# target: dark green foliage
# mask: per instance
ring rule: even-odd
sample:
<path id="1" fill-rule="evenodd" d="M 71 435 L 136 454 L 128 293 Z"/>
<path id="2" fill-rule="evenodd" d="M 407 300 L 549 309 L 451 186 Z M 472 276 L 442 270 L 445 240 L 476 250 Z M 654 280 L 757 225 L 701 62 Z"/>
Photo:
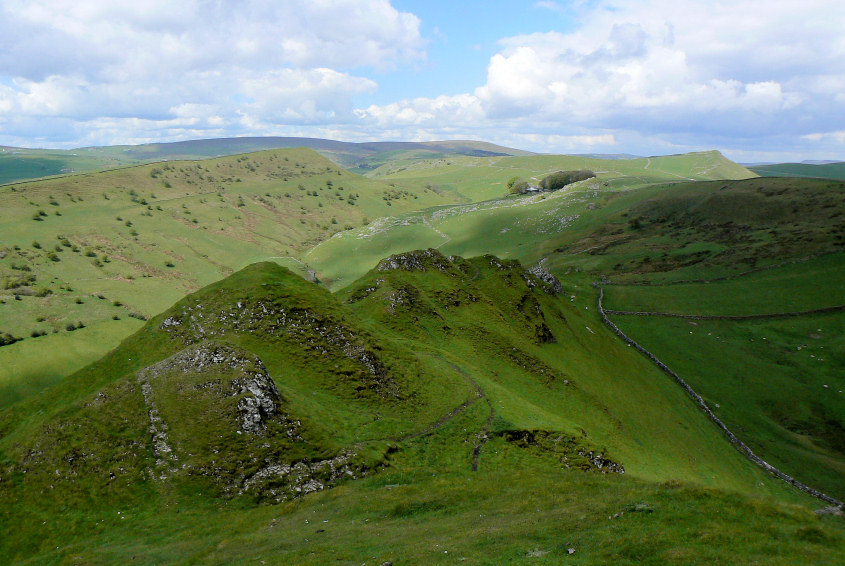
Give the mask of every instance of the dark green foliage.
<path id="1" fill-rule="evenodd" d="M 559 171 L 543 178 L 540 183 L 541 188 L 551 191 L 558 190 L 569 184 L 596 177 L 594 172 L 587 170 L 578 170 L 576 171 Z"/>

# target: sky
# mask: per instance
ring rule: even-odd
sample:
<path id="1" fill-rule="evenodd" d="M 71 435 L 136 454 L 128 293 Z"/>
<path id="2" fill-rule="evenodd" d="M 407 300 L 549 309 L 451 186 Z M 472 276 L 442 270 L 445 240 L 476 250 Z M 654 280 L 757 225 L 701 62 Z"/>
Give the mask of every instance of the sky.
<path id="1" fill-rule="evenodd" d="M 622 153 L 656 155 L 715 149 L 739 162 L 845 159 L 845 4 L 840 0 L 736 0 L 723 2 L 688 0 L 236 0 L 0 0 L 0 146 L 67 148 L 236 136 L 306 136 L 352 141 L 475 139 L 545 153 Z"/>

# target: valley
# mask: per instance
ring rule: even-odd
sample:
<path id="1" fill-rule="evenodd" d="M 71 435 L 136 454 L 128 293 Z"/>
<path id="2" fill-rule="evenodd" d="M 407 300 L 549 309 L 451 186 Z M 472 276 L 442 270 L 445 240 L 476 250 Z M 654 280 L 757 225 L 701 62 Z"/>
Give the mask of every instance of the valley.
<path id="1" fill-rule="evenodd" d="M 0 333 L 20 339 L 0 348 L 0 521 L 9 535 L 0 546 L 0 557 L 16 562 L 231 562 L 247 551 L 256 559 L 294 563 L 507 563 L 674 563 L 734 561 L 833 563 L 841 561 L 845 527 L 826 502 L 807 496 L 746 459 L 676 382 L 604 324 L 597 297 L 613 323 L 681 376 L 725 425 L 757 455 L 792 477 L 840 501 L 845 497 L 843 304 L 845 184 L 831 179 L 763 178 L 714 152 L 632 159 L 502 153 L 508 148 L 456 146 L 464 153 L 431 155 L 449 144 L 360 156 L 345 169 L 310 149 L 269 149 L 224 157 L 163 162 L 0 186 Z M 551 172 L 589 170 L 597 176 L 550 192 L 509 195 L 505 184 L 515 176 L 536 183 Z"/>

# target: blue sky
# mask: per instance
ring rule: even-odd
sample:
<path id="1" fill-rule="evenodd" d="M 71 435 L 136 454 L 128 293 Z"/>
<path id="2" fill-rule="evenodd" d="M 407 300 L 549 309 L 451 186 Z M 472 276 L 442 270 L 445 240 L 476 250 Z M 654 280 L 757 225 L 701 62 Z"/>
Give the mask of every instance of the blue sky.
<path id="1" fill-rule="evenodd" d="M 729 3 L 694 0 L 456 1 L 426 0 L 146 0 L 142 4 L 97 0 L 0 0 L 0 145 L 32 147 L 71 147 L 251 135 L 314 136 L 352 141 L 393 140 L 480 139 L 547 153 L 629 153 L 649 155 L 716 149 L 741 162 L 845 158 L 845 6 L 839 0 L 733 0 Z"/>

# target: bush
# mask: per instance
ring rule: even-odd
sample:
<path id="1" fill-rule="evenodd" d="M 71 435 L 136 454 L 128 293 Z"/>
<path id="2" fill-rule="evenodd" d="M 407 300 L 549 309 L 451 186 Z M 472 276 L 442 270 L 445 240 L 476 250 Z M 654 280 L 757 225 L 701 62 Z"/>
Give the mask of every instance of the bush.
<path id="1" fill-rule="evenodd" d="M 594 172 L 587 170 L 577 170 L 575 171 L 559 171 L 546 176 L 540 183 L 541 188 L 550 191 L 558 190 L 569 184 L 596 177 Z"/>
<path id="2" fill-rule="evenodd" d="M 517 180 L 514 184 L 510 186 L 509 191 L 512 194 L 523 194 L 527 192 L 529 187 L 528 183 L 523 180 Z"/>

